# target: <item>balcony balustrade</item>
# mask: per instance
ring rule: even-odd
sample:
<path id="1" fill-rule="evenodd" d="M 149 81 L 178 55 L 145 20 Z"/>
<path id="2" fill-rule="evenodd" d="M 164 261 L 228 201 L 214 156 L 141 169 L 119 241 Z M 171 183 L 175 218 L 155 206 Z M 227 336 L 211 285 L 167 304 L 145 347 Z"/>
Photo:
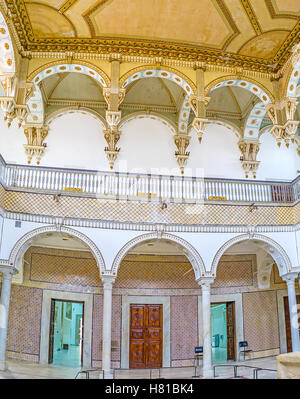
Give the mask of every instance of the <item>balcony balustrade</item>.
<path id="1" fill-rule="evenodd" d="M 216 202 L 221 204 L 226 203 L 255 203 L 292 204 L 297 202 L 300 198 L 300 175 L 292 182 L 255 181 L 227 179 L 219 179 L 179 176 L 152 175 L 115 172 L 101 172 L 89 170 L 81 170 L 58 168 L 38 167 L 19 165 L 6 164 L 2 157 L 0 157 L 0 182 L 8 190 L 56 194 L 107 199 L 134 200 L 148 202 L 198 203 L 205 203 Z"/>

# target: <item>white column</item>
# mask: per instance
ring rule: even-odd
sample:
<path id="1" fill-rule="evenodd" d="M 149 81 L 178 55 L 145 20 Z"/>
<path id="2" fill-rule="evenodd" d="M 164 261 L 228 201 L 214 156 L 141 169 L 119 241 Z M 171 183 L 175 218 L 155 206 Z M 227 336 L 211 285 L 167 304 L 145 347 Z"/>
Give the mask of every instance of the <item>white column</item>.
<path id="1" fill-rule="evenodd" d="M 211 315 L 210 308 L 211 302 L 210 298 L 211 292 L 211 285 L 214 279 L 210 278 L 204 278 L 198 281 L 198 282 L 202 289 L 202 319 L 203 327 L 202 325 L 203 335 L 203 378 L 211 378 L 213 375 L 212 363 L 211 358 Z"/>
<path id="2" fill-rule="evenodd" d="M 295 287 L 295 280 L 297 277 L 297 273 L 289 273 L 281 277 L 286 281 L 287 285 L 288 293 L 289 311 L 290 315 L 291 335 L 292 343 L 292 348 L 293 352 L 296 351 L 300 351 L 300 347 L 299 330 L 298 316 Z"/>
<path id="3" fill-rule="evenodd" d="M 112 328 L 111 324 L 112 318 L 112 289 L 115 277 L 109 276 L 101 276 L 103 284 L 103 291 L 104 295 L 103 300 L 103 323 L 102 330 L 103 328 L 102 349 L 102 368 L 104 372 L 104 378 L 112 378 L 111 361 L 111 332 Z"/>
<path id="4" fill-rule="evenodd" d="M 0 271 L 2 271 L 2 285 L 1 293 L 0 316 L 0 370 L 4 371 L 7 370 L 6 355 L 7 338 L 8 324 L 9 313 L 10 297 L 11 291 L 12 275 L 14 274 L 14 270 L 1 270 L 0 267 Z"/>

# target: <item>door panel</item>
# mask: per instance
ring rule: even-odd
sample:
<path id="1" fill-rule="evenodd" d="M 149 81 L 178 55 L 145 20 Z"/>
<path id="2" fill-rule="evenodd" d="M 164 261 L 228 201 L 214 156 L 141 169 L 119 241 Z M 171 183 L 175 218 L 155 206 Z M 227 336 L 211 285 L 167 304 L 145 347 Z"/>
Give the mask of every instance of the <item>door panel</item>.
<path id="1" fill-rule="evenodd" d="M 148 368 L 161 367 L 162 363 L 162 305 L 130 305 L 130 360 L 129 364 L 130 368 Z"/>
<path id="2" fill-rule="evenodd" d="M 226 305 L 227 326 L 227 360 L 235 360 L 235 309 L 234 302 L 227 302 Z"/>
<path id="3" fill-rule="evenodd" d="M 53 363 L 53 351 L 54 343 L 55 317 L 55 300 L 51 299 L 50 321 L 49 342 L 49 363 Z"/>

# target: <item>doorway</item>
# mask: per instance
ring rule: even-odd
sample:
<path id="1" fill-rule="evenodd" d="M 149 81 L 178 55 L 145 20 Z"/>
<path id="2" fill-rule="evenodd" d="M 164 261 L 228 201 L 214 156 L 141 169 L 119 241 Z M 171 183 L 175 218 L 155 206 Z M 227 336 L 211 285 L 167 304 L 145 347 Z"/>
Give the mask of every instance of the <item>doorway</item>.
<path id="1" fill-rule="evenodd" d="M 67 301 L 51 299 L 50 325 L 49 344 L 49 363 L 59 365 L 74 367 L 79 367 L 82 365 L 83 351 L 84 302 Z"/>
<path id="2" fill-rule="evenodd" d="M 215 303 L 211 304 L 211 326 L 212 360 L 213 364 L 219 363 L 223 363 L 229 360 L 235 360 L 235 331 L 234 308 L 234 302 L 228 302 L 226 303 Z"/>
<path id="3" fill-rule="evenodd" d="M 163 305 L 159 304 L 130 304 L 130 322 L 129 363 L 129 368 L 158 368 L 162 367 L 163 324 L 162 323 Z"/>

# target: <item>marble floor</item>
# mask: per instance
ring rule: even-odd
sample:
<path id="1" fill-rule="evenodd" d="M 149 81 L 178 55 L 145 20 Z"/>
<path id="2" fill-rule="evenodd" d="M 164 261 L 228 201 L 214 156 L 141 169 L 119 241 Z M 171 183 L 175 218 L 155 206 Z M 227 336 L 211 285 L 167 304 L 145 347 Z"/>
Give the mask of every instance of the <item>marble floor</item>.
<path id="1" fill-rule="evenodd" d="M 8 360 L 8 370 L 4 372 L 0 372 L 0 379 L 75 379 L 76 374 L 80 371 L 81 367 L 68 367 L 61 365 L 37 364 L 23 361 L 11 360 Z M 182 368 L 173 368 L 161 369 L 160 378 L 192 378 L 195 373 L 195 367 L 184 367 Z M 231 365 L 235 364 L 243 366 L 252 366 L 264 368 L 276 369 L 276 357 L 269 357 L 260 359 L 248 360 L 240 362 L 229 362 L 226 364 Z M 117 379 L 135 378 L 150 379 L 150 370 L 117 370 L 116 375 Z M 228 379 L 233 377 L 233 367 L 217 367 L 216 374 L 216 379 Z M 253 378 L 253 369 L 245 367 L 238 367 L 238 376 L 251 379 Z M 276 372 L 262 371 L 258 373 L 259 379 L 276 379 Z M 153 370 L 152 378 L 159 378 L 158 370 Z M 99 372 L 95 372 L 90 377 L 91 379 L 95 378 L 99 378 Z M 201 367 L 199 367 L 197 374 L 201 375 Z"/>

